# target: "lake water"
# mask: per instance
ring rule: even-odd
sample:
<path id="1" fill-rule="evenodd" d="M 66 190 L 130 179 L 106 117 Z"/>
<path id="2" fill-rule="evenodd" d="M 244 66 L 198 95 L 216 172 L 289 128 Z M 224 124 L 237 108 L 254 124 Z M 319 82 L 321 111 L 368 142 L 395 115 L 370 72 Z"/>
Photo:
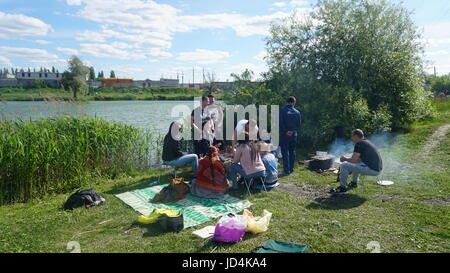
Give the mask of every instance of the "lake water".
<path id="1" fill-rule="evenodd" d="M 62 116 L 66 115 L 77 116 L 102 117 L 109 121 L 114 121 L 132 125 L 139 128 L 153 128 L 164 135 L 168 130 L 170 123 L 175 120 L 179 120 L 181 116 L 188 116 L 194 107 L 199 105 L 197 101 L 194 106 L 194 101 L 102 101 L 80 102 L 75 103 L 71 102 L 34 102 L 30 101 L 24 102 L 17 102 L 4 102 L 0 103 L 0 114 L 8 119 L 15 119 L 19 118 L 26 119 L 33 119 Z"/>

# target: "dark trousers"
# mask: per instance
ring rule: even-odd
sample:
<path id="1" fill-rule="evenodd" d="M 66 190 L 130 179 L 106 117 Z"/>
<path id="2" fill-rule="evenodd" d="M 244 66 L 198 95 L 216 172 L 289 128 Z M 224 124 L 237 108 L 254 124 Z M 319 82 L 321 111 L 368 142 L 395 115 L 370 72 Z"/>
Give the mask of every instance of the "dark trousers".
<path id="1" fill-rule="evenodd" d="M 207 154 L 210 143 L 208 140 L 203 139 L 201 140 L 194 140 L 194 153 L 197 154 L 197 155 L 199 159 Z"/>
<path id="2" fill-rule="evenodd" d="M 295 164 L 296 156 L 297 136 L 297 132 L 294 131 L 292 136 L 288 136 L 287 137 L 286 132 L 281 132 L 280 143 L 283 160 L 284 175 L 285 174 L 289 174 L 293 172 Z"/>

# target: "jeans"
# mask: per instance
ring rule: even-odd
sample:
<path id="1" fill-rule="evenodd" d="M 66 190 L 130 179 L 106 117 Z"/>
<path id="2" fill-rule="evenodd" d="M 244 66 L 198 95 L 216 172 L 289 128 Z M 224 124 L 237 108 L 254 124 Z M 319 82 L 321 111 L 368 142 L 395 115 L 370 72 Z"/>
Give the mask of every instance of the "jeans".
<path id="1" fill-rule="evenodd" d="M 340 169 L 340 185 L 344 187 L 348 186 L 347 185 L 347 179 L 351 171 L 353 178 L 353 182 L 357 183 L 358 179 L 358 176 L 361 174 L 372 176 L 377 176 L 381 173 L 378 171 L 373 170 L 368 167 L 368 166 L 361 162 L 359 163 L 355 163 L 345 162 L 341 164 Z"/>
<path id="2" fill-rule="evenodd" d="M 195 154 L 186 154 L 188 155 L 184 155 L 174 160 L 166 162 L 168 163 L 166 164 L 176 167 L 181 167 L 190 163 L 192 167 L 192 170 L 194 173 L 195 174 L 198 168 L 198 156 Z"/>
<path id="3" fill-rule="evenodd" d="M 249 178 L 262 177 L 266 177 L 265 170 L 248 175 L 245 172 L 243 168 L 240 164 L 235 163 L 231 163 L 230 165 L 229 176 L 232 181 L 232 187 L 233 189 L 237 189 L 238 188 L 237 181 L 237 174 L 239 174 L 245 179 Z"/>
<path id="4" fill-rule="evenodd" d="M 282 132 L 281 135 L 281 144 L 280 142 L 282 156 L 283 158 L 283 162 L 284 174 L 289 174 L 293 172 L 295 164 L 296 154 L 297 136 L 297 132 L 293 130 L 293 134 L 292 136 L 288 136 L 287 137 L 286 132 Z"/>

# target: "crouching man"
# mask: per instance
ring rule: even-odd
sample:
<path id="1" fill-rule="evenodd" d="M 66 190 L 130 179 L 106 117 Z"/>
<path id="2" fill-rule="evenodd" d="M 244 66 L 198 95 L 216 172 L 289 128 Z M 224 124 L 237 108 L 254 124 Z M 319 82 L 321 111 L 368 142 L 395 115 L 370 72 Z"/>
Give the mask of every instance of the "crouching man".
<path id="1" fill-rule="evenodd" d="M 340 167 L 340 186 L 330 192 L 336 194 L 344 194 L 348 192 L 346 190 L 357 187 L 358 177 L 360 174 L 372 176 L 379 176 L 382 170 L 382 160 L 378 150 L 372 143 L 364 138 L 363 130 L 357 129 L 352 131 L 351 139 L 355 144 L 353 155 L 349 158 L 343 156 L 339 159 L 342 163 Z M 347 179 L 350 174 L 352 174 L 353 179 L 351 183 L 347 185 Z"/>

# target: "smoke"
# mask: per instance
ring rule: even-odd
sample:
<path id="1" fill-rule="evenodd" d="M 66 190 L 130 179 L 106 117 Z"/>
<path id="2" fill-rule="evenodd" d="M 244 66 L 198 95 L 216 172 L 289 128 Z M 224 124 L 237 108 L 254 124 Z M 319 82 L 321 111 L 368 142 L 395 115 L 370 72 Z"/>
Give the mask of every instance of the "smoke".
<path id="1" fill-rule="evenodd" d="M 367 137 L 367 139 L 373 143 L 379 150 L 383 163 L 383 179 L 391 179 L 401 176 L 406 178 L 410 172 L 413 167 L 405 164 L 398 154 L 389 147 L 394 144 L 395 140 L 396 134 L 386 131 L 384 131 Z M 341 156 L 349 156 L 353 153 L 354 147 L 354 143 L 350 140 L 337 139 L 333 143 L 329 145 L 329 154 L 334 156 L 338 162 Z"/>

